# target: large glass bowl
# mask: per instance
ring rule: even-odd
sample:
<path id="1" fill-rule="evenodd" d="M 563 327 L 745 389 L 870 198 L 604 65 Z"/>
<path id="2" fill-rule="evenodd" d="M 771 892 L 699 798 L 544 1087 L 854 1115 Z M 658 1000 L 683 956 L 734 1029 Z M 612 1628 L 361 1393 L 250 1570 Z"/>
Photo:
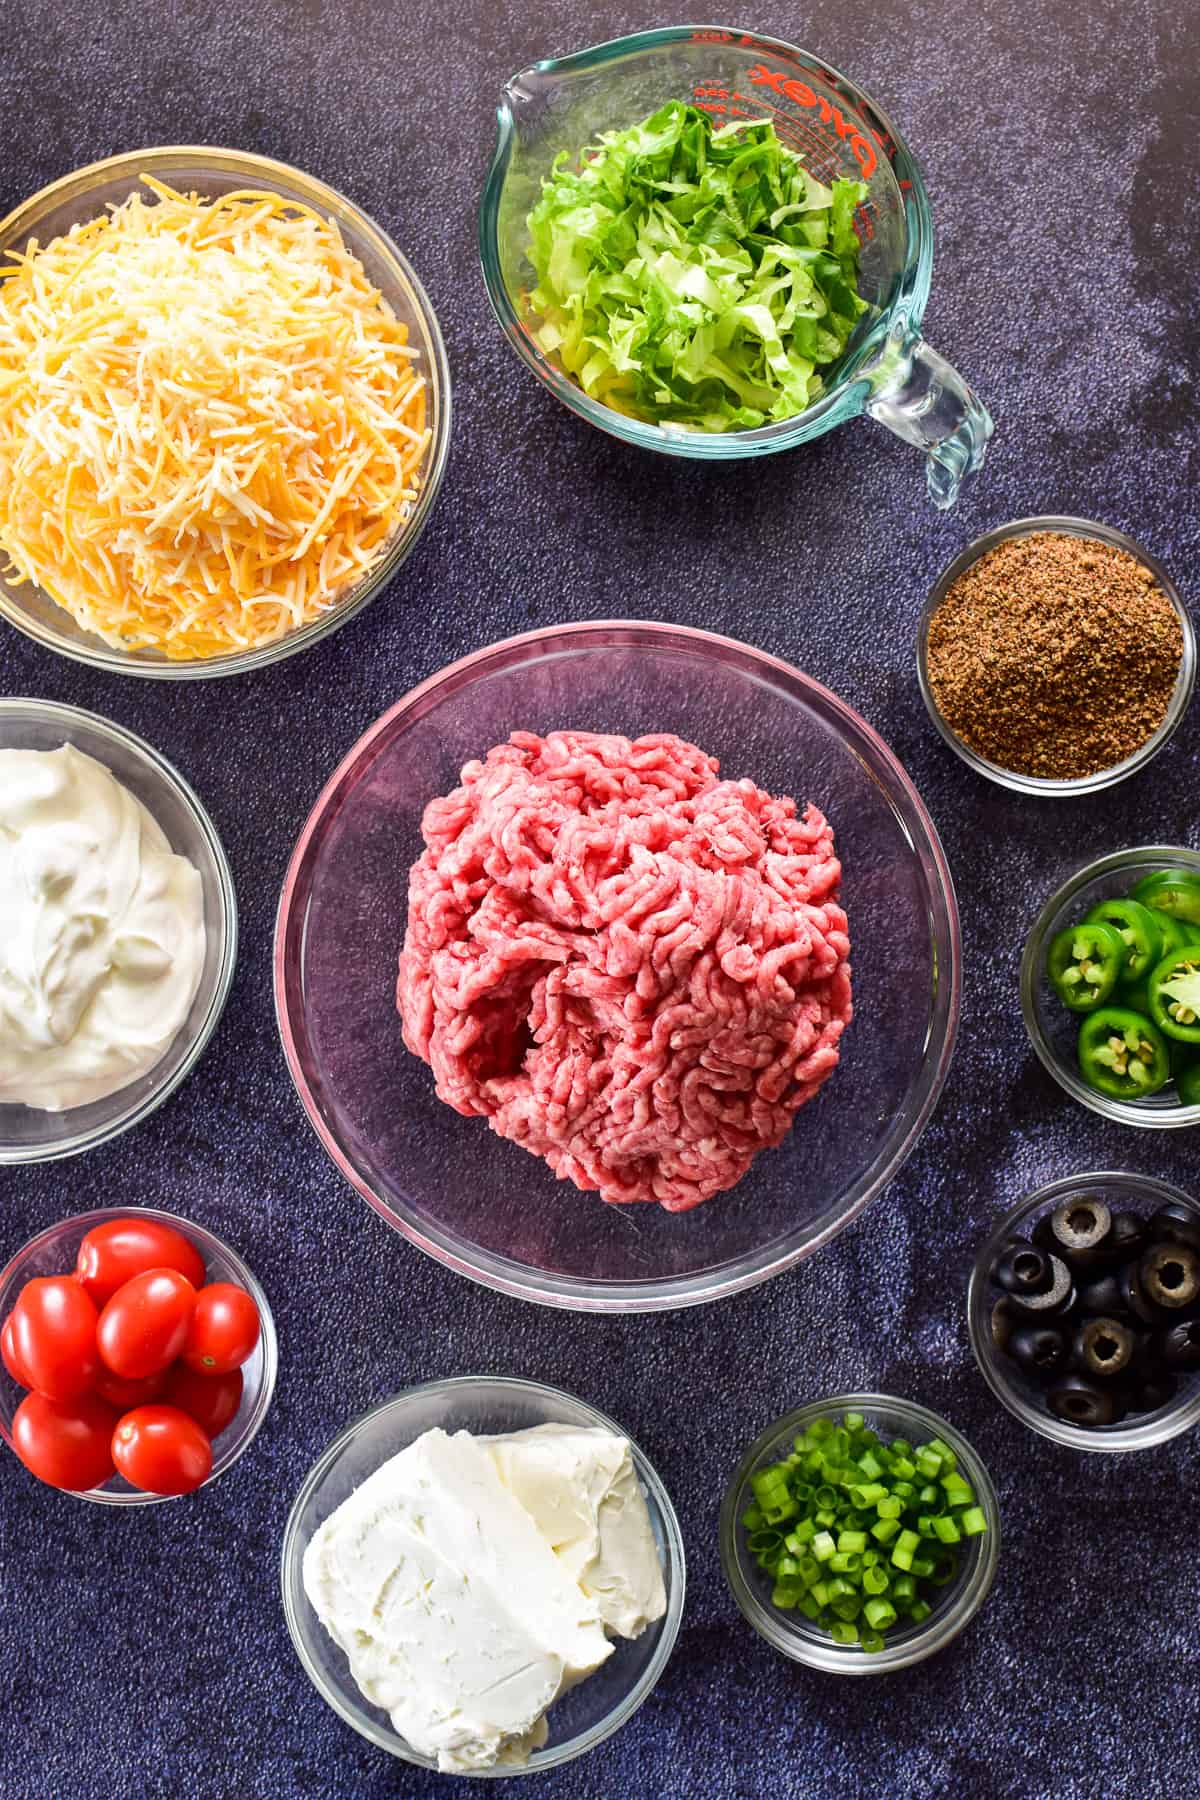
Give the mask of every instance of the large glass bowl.
<path id="1" fill-rule="evenodd" d="M 42 243 L 122 202 L 141 187 L 141 176 L 149 173 L 170 186 L 208 198 L 247 188 L 267 189 L 337 222 L 346 244 L 400 320 L 405 322 L 427 383 L 430 442 L 424 461 L 419 496 L 408 519 L 400 526 L 377 566 L 320 617 L 274 642 L 253 649 L 195 660 L 170 660 L 157 651 L 117 649 L 77 624 L 71 614 L 33 584 L 14 585 L 0 571 L 0 615 L 36 641 L 72 659 L 109 671 L 165 679 L 205 678 L 242 672 L 274 663 L 312 645 L 357 615 L 391 580 L 419 540 L 440 487 L 449 447 L 451 413 L 449 371 L 439 326 L 426 293 L 404 256 L 377 225 L 334 189 L 291 166 L 254 154 L 205 146 L 168 146 L 132 151 L 84 167 L 32 195 L 0 222 L 0 252 L 24 251 L 32 236 Z"/>
<path id="2" fill-rule="evenodd" d="M 914 1402 L 879 1394 L 851 1394 L 807 1404 L 771 1424 L 747 1450 L 727 1489 L 721 1510 L 719 1534 L 722 1567 L 740 1612 L 760 1637 L 788 1658 L 829 1673 L 858 1676 L 885 1674 L 909 1668 L 945 1648 L 976 1615 L 988 1595 L 997 1569 L 1001 1537 L 998 1501 L 986 1467 L 966 1439 L 940 1416 Z M 781 1609 L 771 1601 L 771 1585 L 749 1551 L 741 1518 L 754 1499 L 750 1478 L 761 1469 L 790 1455 L 794 1439 L 820 1418 L 839 1416 L 847 1411 L 861 1412 L 867 1426 L 888 1442 L 901 1436 L 916 1446 L 938 1436 L 952 1449 L 986 1516 L 987 1530 L 958 1547 L 959 1573 L 942 1591 L 929 1617 L 918 1625 L 908 1621 L 887 1632 L 884 1650 L 870 1653 L 857 1644 L 841 1645 L 796 1609 Z"/>
<path id="3" fill-rule="evenodd" d="M 217 1026 L 232 984 L 237 952 L 237 906 L 231 873 L 217 831 L 197 796 L 172 765 L 141 738 L 97 714 L 35 698 L 0 698 L 0 749 L 56 750 L 67 742 L 100 763 L 148 809 L 175 852 L 186 857 L 198 870 L 202 880 L 205 951 L 199 982 L 185 1021 L 160 1060 L 140 1076 L 105 1097 L 56 1113 L 0 1101 L 0 1164 L 52 1160 L 94 1148 L 144 1120 L 161 1105 L 196 1065 Z"/>
<path id="4" fill-rule="evenodd" d="M 558 1389 L 532 1381 L 483 1375 L 432 1381 L 389 1400 L 343 1429 L 310 1471 L 296 1499 L 285 1532 L 282 1555 L 283 1604 L 294 1647 L 314 1687 L 342 1719 L 372 1743 L 407 1762 L 432 1770 L 437 1764 L 414 1751 L 395 1730 L 388 1715 L 365 1698 L 352 1675 L 345 1654 L 320 1624 L 303 1587 L 303 1558 L 309 1543 L 325 1519 L 375 1470 L 431 1428 L 495 1435 L 551 1423 L 600 1428 L 624 1436 L 617 1424 L 582 1401 Z M 615 1640 L 614 1652 L 592 1676 L 557 1701 L 547 1714 L 549 1741 L 526 1765 L 503 1765 L 471 1773 L 493 1779 L 542 1772 L 588 1752 L 624 1725 L 652 1691 L 669 1659 L 679 1631 L 685 1590 L 684 1548 L 678 1522 L 664 1486 L 637 1445 L 629 1444 L 660 1558 L 667 1602 L 665 1614 L 634 1640 Z"/>
<path id="5" fill-rule="evenodd" d="M 250 1446 L 266 1418 L 274 1392 L 278 1357 L 273 1319 L 265 1293 L 242 1258 L 220 1238 L 199 1225 L 165 1211 L 147 1207 L 111 1207 L 74 1215 L 42 1231 L 17 1252 L 0 1273 L 0 1322 L 7 1319 L 23 1287 L 30 1279 L 72 1273 L 83 1237 L 96 1226 L 124 1219 L 148 1219 L 173 1228 L 187 1239 L 204 1260 L 208 1282 L 233 1282 L 251 1295 L 258 1310 L 261 1328 L 258 1345 L 243 1367 L 243 1393 L 237 1414 L 225 1430 L 213 1439 L 213 1465 L 204 1487 L 226 1472 Z M 181 1496 L 156 1495 L 135 1488 L 117 1473 L 101 1486 L 75 1495 L 104 1505 L 131 1506 L 158 1504 Z M 0 1363 L 0 1436 L 11 1452 L 13 1418 L 24 1394 Z"/>
<path id="6" fill-rule="evenodd" d="M 285 879 L 275 941 L 275 999 L 287 1061 L 312 1124 L 340 1170 L 384 1219 L 440 1261 L 490 1286 L 530 1300 L 596 1311 L 660 1310 L 713 1299 L 761 1281 L 820 1247 L 860 1212 L 902 1165 L 929 1117 L 948 1071 L 959 1008 L 959 930 L 951 877 L 933 825 L 905 773 L 876 734 L 836 697 L 791 666 L 735 641 L 678 626 L 614 622 L 562 625 L 504 641 L 451 665 L 407 695 L 368 731 L 332 776 L 302 832 Z M 547 1165 L 437 1100 L 430 1070 L 404 1047 L 394 999 L 397 957 L 406 924 L 408 870 L 422 849 L 419 825 L 426 802 L 456 785 L 462 765 L 520 728 L 537 732 L 569 727 L 628 734 L 673 731 L 719 757 L 723 772 L 826 809 L 844 868 L 842 897 L 850 920 L 856 1008 L 839 1067 L 778 1149 L 762 1154 L 739 1186 L 682 1215 L 651 1206 L 613 1207 L 554 1178 Z"/>

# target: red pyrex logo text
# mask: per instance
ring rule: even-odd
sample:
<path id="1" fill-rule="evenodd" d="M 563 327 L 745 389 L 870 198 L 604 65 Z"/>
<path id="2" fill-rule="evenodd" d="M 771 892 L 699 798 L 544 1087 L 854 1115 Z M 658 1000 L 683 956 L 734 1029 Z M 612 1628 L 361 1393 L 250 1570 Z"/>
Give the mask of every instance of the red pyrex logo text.
<path id="1" fill-rule="evenodd" d="M 821 124 L 832 124 L 839 138 L 848 140 L 850 152 L 858 162 L 864 177 L 869 179 L 877 167 L 877 155 L 874 145 L 845 118 L 840 110 L 802 81 L 790 76 L 784 71 L 773 71 L 762 65 L 756 65 L 748 71 L 748 82 L 758 85 L 766 85 L 775 92 L 801 106 L 818 108 Z"/>

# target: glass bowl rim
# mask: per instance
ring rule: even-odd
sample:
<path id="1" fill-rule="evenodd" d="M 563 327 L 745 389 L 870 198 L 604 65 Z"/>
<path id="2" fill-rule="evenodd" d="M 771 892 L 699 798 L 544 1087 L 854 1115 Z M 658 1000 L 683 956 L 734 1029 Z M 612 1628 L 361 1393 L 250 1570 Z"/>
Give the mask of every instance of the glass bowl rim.
<path id="1" fill-rule="evenodd" d="M 1190 613 L 1171 575 L 1160 561 L 1128 535 L 1107 524 L 1066 515 L 1043 515 L 1022 518 L 994 527 L 974 539 L 941 571 L 926 599 L 918 625 L 916 660 L 919 688 L 928 713 L 940 737 L 973 772 L 1010 791 L 1049 799 L 1088 796 L 1119 784 L 1140 771 L 1164 749 L 1177 730 L 1192 700 L 1197 674 L 1197 645 Z M 1162 723 L 1143 745 L 1121 762 L 1090 776 L 1066 779 L 1029 776 L 1009 770 L 982 757 L 954 732 L 942 713 L 932 688 L 927 661 L 930 624 L 954 582 L 982 557 L 1005 541 L 1042 532 L 1085 538 L 1126 552 L 1154 574 L 1156 583 L 1171 603 L 1181 628 L 1183 645 L 1178 676 Z"/>
<path id="2" fill-rule="evenodd" d="M 428 345 L 431 437 L 425 478 L 412 513 L 391 542 L 379 564 L 327 612 L 270 644 L 213 658 L 182 661 L 142 662 L 95 637 L 93 642 L 79 643 L 28 617 L 0 583 L 0 618 L 32 641 L 84 666 L 141 679 L 173 681 L 216 679 L 270 666 L 313 646 L 361 613 L 394 577 L 423 534 L 446 472 L 451 434 L 452 407 L 449 365 L 440 326 L 427 292 L 403 253 L 371 216 L 332 185 L 292 165 L 252 152 L 213 145 L 152 145 L 83 164 L 33 192 L 0 218 L 0 244 L 28 229 L 32 216 L 76 191 L 84 194 L 111 178 L 168 164 L 241 172 L 264 183 L 281 180 L 300 190 L 315 210 L 332 214 L 363 234 L 401 288 L 407 290 Z"/>
<path id="3" fill-rule="evenodd" d="M 1182 1129 L 1200 1126 L 1200 1104 L 1155 1109 L 1100 1094 L 1087 1086 L 1046 1037 L 1038 1012 L 1037 994 L 1042 975 L 1042 953 L 1049 928 L 1057 913 L 1090 882 L 1145 858 L 1170 868 L 1172 862 L 1200 876 L 1200 853 L 1187 847 L 1147 844 L 1109 853 L 1081 867 L 1051 894 L 1039 911 L 1025 941 L 1019 975 L 1022 1016 L 1031 1045 L 1044 1068 L 1071 1098 L 1106 1119 L 1141 1129 L 1156 1130 Z"/>
<path id="4" fill-rule="evenodd" d="M 722 1498 L 719 1526 L 719 1546 L 722 1571 L 740 1613 L 760 1638 L 789 1659 L 828 1673 L 856 1676 L 881 1675 L 911 1667 L 946 1647 L 974 1619 L 990 1591 L 998 1565 L 1001 1541 L 1001 1523 L 998 1499 L 987 1466 L 964 1434 L 938 1413 L 920 1403 L 877 1392 L 859 1392 L 811 1401 L 780 1416 L 762 1431 L 743 1454 Z M 891 1412 L 932 1436 L 942 1436 L 963 1463 L 987 1518 L 987 1531 L 978 1539 L 979 1553 L 969 1578 L 958 1577 L 943 1610 L 940 1606 L 908 1641 L 872 1653 L 808 1636 L 788 1621 L 787 1616 L 761 1597 L 743 1577 L 737 1560 L 738 1496 L 751 1475 L 768 1454 L 814 1419 L 849 1410 Z"/>
<path id="5" fill-rule="evenodd" d="M 65 1228 L 81 1227 L 83 1233 L 101 1224 L 122 1219 L 148 1219 L 175 1228 L 203 1254 L 213 1248 L 233 1266 L 238 1280 L 255 1301 L 260 1317 L 263 1370 L 261 1385 L 238 1444 L 221 1452 L 215 1442 L 212 1472 L 195 1492 L 202 1492 L 234 1466 L 257 1437 L 272 1403 L 278 1370 L 278 1346 L 272 1311 L 264 1290 L 243 1257 L 212 1229 L 158 1207 L 130 1205 L 97 1208 L 66 1216 L 41 1229 L 10 1257 L 0 1272 L 0 1291 L 14 1277 L 34 1251 Z M 189 1496 L 117 1491 L 98 1488 L 85 1491 L 67 1490 L 72 1498 L 109 1506 L 159 1505 Z M 11 1430 L 0 1420 L 0 1438 L 12 1451 Z"/>
<path id="6" fill-rule="evenodd" d="M 872 726 L 828 688 L 786 661 L 744 642 L 698 628 L 659 621 L 609 619 L 564 622 L 501 639 L 453 661 L 413 687 L 371 724 L 336 766 L 312 805 L 288 862 L 277 911 L 273 955 L 273 980 L 276 1020 L 289 1073 L 308 1121 L 340 1174 L 390 1227 L 437 1261 L 485 1287 L 531 1302 L 572 1310 L 608 1314 L 673 1310 L 717 1300 L 765 1281 L 818 1250 L 861 1214 L 900 1172 L 933 1114 L 947 1079 L 955 1047 L 961 1002 L 961 933 L 953 877 L 934 822 L 906 770 Z M 834 715 L 840 738 L 859 739 L 870 755 L 875 776 L 882 770 L 892 784 L 889 801 L 895 811 L 902 800 L 910 815 L 898 814 L 911 847 L 928 876 L 930 929 L 938 961 L 945 938 L 945 972 L 937 980 L 924 1062 L 916 1085 L 909 1127 L 880 1168 L 835 1220 L 768 1256 L 738 1259 L 741 1266 L 714 1281 L 704 1272 L 656 1281 L 605 1282 L 535 1272 L 494 1253 L 460 1247 L 401 1217 L 361 1176 L 325 1121 L 303 1070 L 299 1044 L 305 1035 L 302 1006 L 293 1022 L 288 999 L 289 948 L 308 895 L 300 892 L 312 856 L 319 850 L 331 810 L 342 791 L 354 787 L 360 767 L 394 724 L 445 688 L 459 690 L 491 661 L 500 664 L 540 645 L 593 640 L 614 632 L 665 647 L 677 639 L 693 654 L 732 653 L 763 675 L 795 685 Z"/>
<path id="7" fill-rule="evenodd" d="M 280 1562 L 282 1604 L 292 1645 L 305 1673 L 321 1698 L 358 1734 L 397 1759 L 434 1772 L 437 1764 L 391 1742 L 387 1731 L 367 1717 L 361 1705 L 351 1706 L 315 1666 L 303 1641 L 290 1579 L 307 1546 L 300 1545 L 300 1515 L 338 1456 L 362 1430 L 387 1413 L 420 1398 L 496 1388 L 514 1389 L 552 1401 L 563 1400 L 591 1415 L 590 1422 L 628 1441 L 639 1483 L 647 1489 L 660 1520 L 666 1548 L 667 1603 L 653 1655 L 631 1691 L 588 1731 L 526 1765 L 500 1765 L 461 1773 L 472 1779 L 498 1779 L 546 1772 L 586 1754 L 625 1725 L 654 1690 L 674 1650 L 681 1624 L 686 1588 L 686 1553 L 679 1521 L 665 1484 L 636 1440 L 599 1408 L 562 1388 L 527 1377 L 475 1374 L 430 1379 L 405 1389 L 367 1409 L 341 1428 L 308 1470 L 290 1510 L 283 1534 Z M 303 1593 L 303 1579 L 297 1579 L 298 1592 Z M 403 1743 L 393 1728 L 391 1735 Z"/>
<path id="8" fill-rule="evenodd" d="M 1067 1448 L 1090 1453 L 1117 1454 L 1158 1447 L 1200 1423 L 1200 1373 L 1196 1378 L 1191 1395 L 1184 1392 L 1157 1415 L 1146 1415 L 1142 1424 L 1090 1431 L 1072 1424 L 1029 1402 L 1008 1379 L 985 1333 L 989 1307 L 988 1271 L 1005 1237 L 1066 1196 L 1090 1188 L 1117 1185 L 1162 1203 L 1184 1204 L 1200 1219 L 1200 1205 L 1191 1194 L 1159 1178 L 1122 1169 L 1086 1170 L 1079 1175 L 1059 1177 L 1036 1188 L 1003 1215 L 981 1245 L 973 1263 L 967 1291 L 968 1334 L 976 1364 L 993 1396 L 1021 1423 L 1039 1435 Z"/>
<path id="9" fill-rule="evenodd" d="M 221 928 L 216 981 L 209 1009 L 184 1057 L 171 1077 L 155 1086 L 132 1112 L 80 1135 L 65 1136 L 31 1151 L 22 1147 L 14 1151 L 0 1138 L 0 1165 L 30 1165 L 81 1154 L 112 1140 L 146 1120 L 172 1095 L 199 1062 L 224 1012 L 235 974 L 239 935 L 237 898 L 231 870 L 217 829 L 194 789 L 172 763 L 141 736 L 103 715 L 66 703 L 28 696 L 0 696 L 0 724 L 30 709 L 50 723 L 62 721 L 68 733 L 71 725 L 81 725 L 117 742 L 148 770 L 154 781 L 175 792 L 207 846 L 216 870 Z M 116 1099 L 122 1090 L 118 1089 L 105 1099 Z"/>
<path id="10" fill-rule="evenodd" d="M 580 418 L 612 436 L 641 448 L 707 461 L 754 456 L 792 448 L 861 411 L 861 370 L 878 332 L 867 332 L 853 355 L 843 359 L 839 382 L 796 416 L 749 430 L 704 434 L 655 425 L 620 414 L 584 393 L 533 345 L 500 275 L 497 224 L 500 197 L 517 134 L 510 99 L 513 84 L 525 73 L 566 73 L 676 43 L 694 42 L 698 32 L 724 32 L 732 39 L 748 39 L 768 52 L 806 59 L 822 69 L 831 85 L 848 91 L 890 138 L 903 178 L 912 185 L 903 191 L 906 249 L 896 298 L 879 320 L 902 316 L 916 328 L 920 325 L 931 282 L 933 247 L 932 212 L 920 167 L 904 137 L 885 110 L 859 84 L 817 54 L 769 34 L 732 27 L 683 24 L 637 31 L 558 57 L 541 58 L 505 81 L 497 108 L 497 136 L 480 200 L 477 228 L 478 250 L 488 302 L 510 348 L 552 394 Z"/>

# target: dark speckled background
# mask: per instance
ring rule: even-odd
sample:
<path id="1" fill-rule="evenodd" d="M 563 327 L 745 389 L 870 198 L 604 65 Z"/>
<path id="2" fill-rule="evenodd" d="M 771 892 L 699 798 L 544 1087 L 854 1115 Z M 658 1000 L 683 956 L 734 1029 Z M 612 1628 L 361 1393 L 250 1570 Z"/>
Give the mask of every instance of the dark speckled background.
<path id="1" fill-rule="evenodd" d="M 0 0 L 0 211 L 74 166 L 142 143 L 201 140 L 253 148 L 312 169 L 371 211 L 412 256 L 446 330 L 458 414 L 448 479 L 427 536 L 391 592 L 328 644 L 269 673 L 200 690 L 100 678 L 3 633 L 0 688 L 83 703 L 145 734 L 197 785 L 223 834 L 240 893 L 244 939 L 235 992 L 214 1043 L 192 1080 L 145 1127 L 82 1162 L 0 1173 L 0 1254 L 68 1210 L 115 1199 L 176 1207 L 231 1237 L 267 1285 L 282 1333 L 279 1397 L 253 1453 L 199 1502 L 103 1514 L 38 1487 L 6 1456 L 0 1469 L 0 1791 L 7 1797 L 435 1796 L 452 1785 L 387 1761 L 326 1712 L 292 1655 L 276 1594 L 279 1537 L 301 1475 L 343 1421 L 411 1381 L 478 1368 L 543 1376 L 616 1413 L 649 1452 L 677 1500 L 692 1565 L 684 1630 L 662 1685 L 621 1738 L 536 1788 L 556 1800 L 713 1796 L 912 1800 L 935 1796 L 1157 1797 L 1200 1794 L 1195 1439 L 1132 1458 L 1079 1458 L 1027 1434 L 989 1399 L 966 1348 L 963 1296 L 973 1245 L 995 1213 L 1040 1180 L 1093 1166 L 1127 1166 L 1196 1185 L 1197 1138 L 1109 1129 L 1068 1102 L 1031 1061 L 1016 1008 L 1015 967 L 1020 939 L 1045 889 L 1077 861 L 1135 840 L 1198 842 L 1198 709 L 1151 772 L 1087 806 L 1011 800 L 967 773 L 927 725 L 912 667 L 915 620 L 930 579 L 971 535 L 1020 513 L 1064 510 L 1103 518 L 1141 538 L 1193 597 L 1200 533 L 1195 397 L 1197 24 L 1185 0 L 1007 0 L 966 8 L 941 0 L 767 8 L 738 21 L 804 44 L 853 74 L 893 115 L 924 163 L 939 233 L 928 333 L 992 405 L 999 429 L 985 474 L 949 518 L 928 509 L 918 458 L 865 421 L 773 462 L 717 469 L 640 457 L 577 424 L 517 368 L 492 325 L 475 261 L 474 218 L 501 80 L 533 59 L 664 20 L 651 9 L 499 4 L 422 5 Z M 712 1310 L 605 1321 L 546 1312 L 478 1290 L 408 1249 L 343 1186 L 302 1120 L 277 1047 L 268 971 L 275 902 L 290 847 L 325 776 L 364 728 L 408 686 L 466 650 L 536 623 L 625 614 L 688 620 L 751 639 L 824 680 L 879 728 L 911 771 L 943 834 L 962 900 L 967 975 L 961 1048 L 938 1115 L 900 1179 L 837 1244 L 778 1282 Z M 952 1650 L 908 1676 L 854 1685 L 790 1667 L 743 1628 L 718 1572 L 715 1525 L 721 1489 L 743 1440 L 798 1398 L 865 1385 L 907 1394 L 946 1412 L 973 1439 L 996 1475 L 1006 1528 L 1000 1575 L 986 1612 Z"/>

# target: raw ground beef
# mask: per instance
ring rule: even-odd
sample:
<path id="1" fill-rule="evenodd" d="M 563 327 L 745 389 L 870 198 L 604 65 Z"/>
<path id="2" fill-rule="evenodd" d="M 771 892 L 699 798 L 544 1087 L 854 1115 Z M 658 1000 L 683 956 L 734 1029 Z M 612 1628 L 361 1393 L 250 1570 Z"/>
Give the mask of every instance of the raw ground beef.
<path id="1" fill-rule="evenodd" d="M 749 781 L 719 780 L 717 761 L 671 734 L 629 739 L 564 730 L 542 738 L 522 731 L 462 770 L 461 787 L 427 805 L 421 827 L 427 848 L 411 871 L 408 920 L 396 991 L 407 1046 L 431 1065 L 439 1096 L 462 1114 L 484 1116 L 496 1132 L 545 1159 L 557 1175 L 612 1202 L 652 1201 L 683 1211 L 738 1182 L 759 1150 L 777 1143 L 838 1062 L 838 1042 L 852 1013 L 847 920 L 837 901 L 840 870 L 829 825 L 813 805 L 798 819 L 792 798 L 772 798 Z"/>

